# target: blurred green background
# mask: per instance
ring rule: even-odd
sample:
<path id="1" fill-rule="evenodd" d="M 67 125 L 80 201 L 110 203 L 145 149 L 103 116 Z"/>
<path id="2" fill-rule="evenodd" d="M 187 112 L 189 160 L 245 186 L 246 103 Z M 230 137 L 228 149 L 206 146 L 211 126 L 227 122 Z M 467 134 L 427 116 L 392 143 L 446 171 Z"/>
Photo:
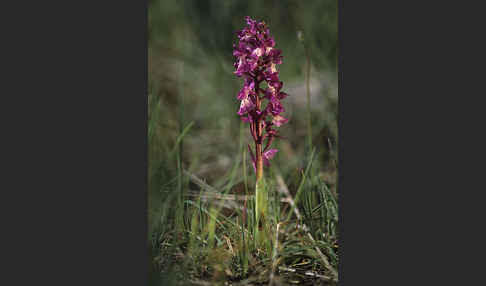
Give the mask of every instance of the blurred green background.
<path id="1" fill-rule="evenodd" d="M 161 215 L 164 199 L 164 186 L 174 183 L 177 168 L 188 170 L 216 188 L 220 188 L 227 184 L 230 171 L 242 149 L 240 139 L 244 147 L 251 142 L 247 124 L 243 126 L 236 112 L 240 106 L 236 97 L 243 80 L 234 75 L 232 47 L 237 38 L 235 32 L 246 25 L 244 17 L 248 15 L 258 21 L 264 20 L 268 25 L 277 47 L 283 51 L 283 63 L 278 67 L 284 91 L 290 95 L 282 103 L 286 110 L 283 114 L 290 122 L 278 129 L 283 139 L 276 139 L 272 145 L 280 150 L 271 163 L 279 168 L 293 193 L 310 152 L 308 145 L 306 78 L 307 56 L 311 65 L 310 79 L 312 143 L 317 152 L 317 174 L 336 194 L 337 190 L 337 99 L 338 95 L 337 66 L 338 43 L 337 38 L 337 0 L 305 1 L 244 1 L 228 0 L 212 1 L 190 0 L 149 0 L 148 21 L 149 107 L 148 133 L 149 163 L 148 169 L 149 185 L 149 237 L 160 228 L 153 218 Z M 175 148 L 177 140 L 183 129 L 192 123 L 181 142 L 181 166 L 167 156 Z M 304 44 L 296 37 L 299 31 L 303 34 Z"/>

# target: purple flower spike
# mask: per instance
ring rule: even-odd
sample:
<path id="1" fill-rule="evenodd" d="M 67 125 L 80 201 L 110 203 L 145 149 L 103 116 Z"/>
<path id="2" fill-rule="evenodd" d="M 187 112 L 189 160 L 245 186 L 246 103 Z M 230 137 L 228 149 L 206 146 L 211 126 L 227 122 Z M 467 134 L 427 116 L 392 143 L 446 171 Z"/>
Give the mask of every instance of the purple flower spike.
<path id="1" fill-rule="evenodd" d="M 236 76 L 244 78 L 244 84 L 242 89 L 238 93 L 237 98 L 240 102 L 240 107 L 237 113 L 243 121 L 250 124 L 250 132 L 255 142 L 255 154 L 248 145 L 253 165 L 258 177 L 261 176 L 261 169 L 258 173 L 258 167 L 264 165 L 269 167 L 269 160 L 274 157 L 278 149 L 268 149 L 275 137 L 278 137 L 277 130 L 271 127 L 279 127 L 288 122 L 288 119 L 280 115 L 284 110 L 283 106 L 280 101 L 289 95 L 281 91 L 283 83 L 279 78 L 279 72 L 276 65 L 282 64 L 282 51 L 275 47 L 275 40 L 270 34 L 269 29 L 264 21 L 258 22 L 246 15 L 245 19 L 247 26 L 237 32 L 238 42 L 233 45 L 234 67 Z M 268 102 L 265 108 L 262 108 L 262 103 L 266 98 Z M 261 147 L 267 139 L 264 149 Z M 263 81 L 267 85 L 260 86 Z"/>

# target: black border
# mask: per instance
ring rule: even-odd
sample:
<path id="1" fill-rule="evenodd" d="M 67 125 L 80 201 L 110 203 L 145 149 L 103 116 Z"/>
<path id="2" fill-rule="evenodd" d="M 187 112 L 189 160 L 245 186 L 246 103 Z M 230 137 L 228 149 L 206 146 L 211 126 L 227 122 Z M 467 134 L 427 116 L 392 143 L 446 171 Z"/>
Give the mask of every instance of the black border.
<path id="1" fill-rule="evenodd" d="M 339 208 L 338 214 L 339 218 L 338 230 L 339 232 L 339 249 L 338 278 L 338 285 L 344 285 L 344 211 L 344 200 L 345 194 L 343 189 L 344 182 L 343 148 L 344 144 L 343 139 L 343 113 L 344 109 L 343 102 L 343 29 L 343 1 L 339 0 L 338 3 L 338 73 L 338 142 L 338 162 L 339 166 L 338 173 L 338 188 L 339 198 L 338 202 Z"/>
<path id="2" fill-rule="evenodd" d="M 22 4 L 18 9 L 4 9 L 13 17 L 7 20 L 11 38 L 4 38 L 3 42 L 12 48 L 6 53 L 9 62 L 3 62 L 7 72 L 4 82 L 10 84 L 11 90 L 2 92 L 10 102 L 3 105 L 13 112 L 6 117 L 14 133 L 4 135 L 4 142 L 12 144 L 2 150 L 9 154 L 1 159 L 10 171 L 3 192 L 13 198 L 14 203 L 2 199 L 9 208 L 3 208 L 12 227 L 2 229 L 5 238 L 12 238 L 4 244 L 9 249 L 1 254 L 10 267 L 5 271 L 17 285 L 27 280 L 33 280 L 28 284 L 69 285 L 148 285 L 147 192 L 147 136 L 147 1 L 84 1 L 75 4 L 57 3 L 44 3 L 35 6 Z"/>

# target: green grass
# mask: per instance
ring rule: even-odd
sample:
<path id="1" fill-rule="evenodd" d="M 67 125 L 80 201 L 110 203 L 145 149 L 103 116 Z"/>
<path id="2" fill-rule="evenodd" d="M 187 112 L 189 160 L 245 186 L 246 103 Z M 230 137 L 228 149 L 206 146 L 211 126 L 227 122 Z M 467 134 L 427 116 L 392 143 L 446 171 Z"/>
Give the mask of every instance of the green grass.
<path id="1" fill-rule="evenodd" d="M 149 193 L 148 200 L 150 285 L 270 285 L 291 285 L 297 281 L 305 285 L 336 285 L 339 258 L 338 229 L 337 147 L 336 46 L 336 1 L 313 1 L 304 6 L 298 1 L 289 1 L 269 9 L 276 1 L 252 1 L 247 5 L 242 1 L 213 2 L 203 7 L 194 1 L 151 1 L 149 11 L 149 70 L 148 171 Z M 231 49 L 234 31 L 242 27 L 245 14 L 267 21 L 284 56 L 280 69 L 285 91 L 291 95 L 282 102 L 291 121 L 280 128 L 282 139 L 276 139 L 273 146 L 279 150 L 269 168 L 265 168 L 265 184 L 268 194 L 267 227 L 262 230 L 261 243 L 256 239 L 255 198 L 255 176 L 246 148 L 251 139 L 247 124 L 242 123 L 236 114 L 238 107 L 236 96 L 242 82 L 232 74 Z M 297 29 L 304 31 L 308 58 L 296 34 Z M 312 79 L 306 78 L 308 63 L 312 66 L 311 76 L 318 84 L 312 85 Z M 247 214 L 242 210 L 246 200 Z"/>

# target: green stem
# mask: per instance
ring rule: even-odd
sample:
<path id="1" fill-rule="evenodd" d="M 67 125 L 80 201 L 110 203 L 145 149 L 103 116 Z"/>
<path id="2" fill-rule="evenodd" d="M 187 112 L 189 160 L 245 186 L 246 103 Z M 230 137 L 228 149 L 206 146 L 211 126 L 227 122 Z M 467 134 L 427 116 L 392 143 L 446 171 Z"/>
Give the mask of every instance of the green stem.
<path id="1" fill-rule="evenodd" d="M 256 175 L 255 198 L 255 226 L 256 242 L 260 241 L 260 227 L 264 227 L 265 222 L 265 218 L 268 206 L 268 196 L 267 191 L 265 185 L 263 173 L 263 155 L 262 144 L 263 126 L 260 118 L 255 121 L 256 135 L 255 145 L 256 161 Z M 256 103 L 257 109 L 261 109 L 261 99 L 257 93 L 256 99 Z"/>

